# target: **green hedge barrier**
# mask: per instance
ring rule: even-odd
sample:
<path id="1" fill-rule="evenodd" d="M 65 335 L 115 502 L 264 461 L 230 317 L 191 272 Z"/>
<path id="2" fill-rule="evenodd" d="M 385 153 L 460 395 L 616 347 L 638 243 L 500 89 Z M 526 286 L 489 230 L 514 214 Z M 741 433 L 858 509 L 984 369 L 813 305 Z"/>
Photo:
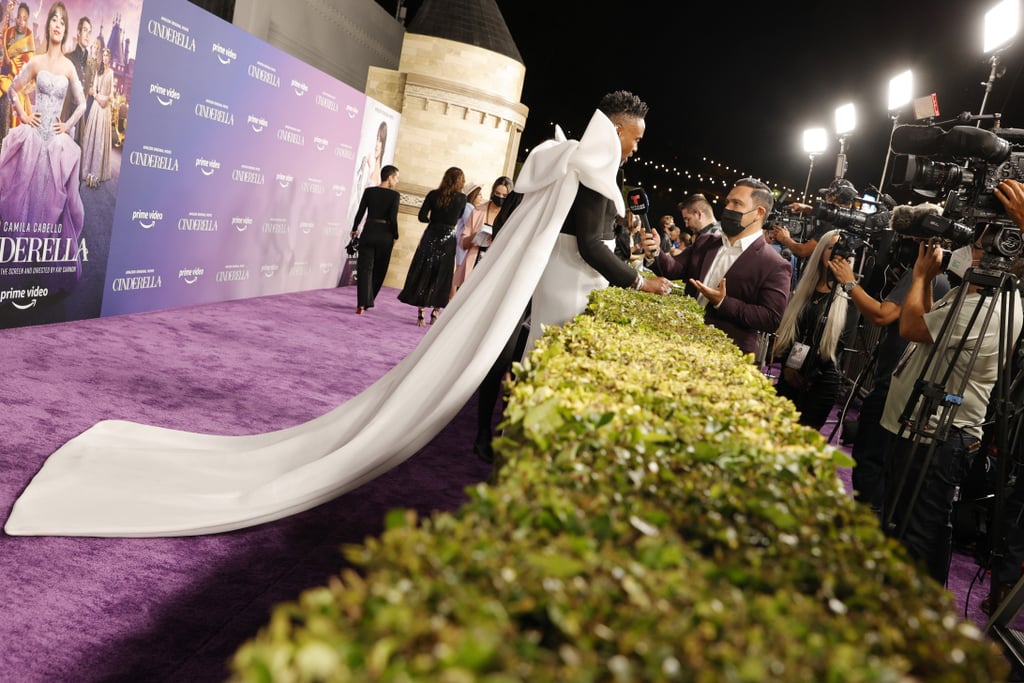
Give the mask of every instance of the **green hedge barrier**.
<path id="1" fill-rule="evenodd" d="M 418 519 L 412 511 L 391 511 L 384 534 L 343 550 L 352 566 L 328 583 L 275 608 L 267 626 L 236 652 L 232 662 L 232 681 L 364 681 L 467 683 L 641 681 L 747 682 L 782 681 L 842 682 L 1005 681 L 1009 666 L 998 647 L 956 613 L 952 596 L 911 563 L 900 545 L 882 534 L 873 514 L 846 494 L 835 468 L 853 464 L 818 433 L 797 424 L 792 403 L 777 396 L 769 380 L 719 330 L 705 326 L 697 302 L 684 296 L 659 297 L 611 288 L 593 294 L 588 311 L 564 327 L 549 329 L 520 370 L 505 413 L 493 481 L 468 488 L 470 499 L 459 511 Z"/>

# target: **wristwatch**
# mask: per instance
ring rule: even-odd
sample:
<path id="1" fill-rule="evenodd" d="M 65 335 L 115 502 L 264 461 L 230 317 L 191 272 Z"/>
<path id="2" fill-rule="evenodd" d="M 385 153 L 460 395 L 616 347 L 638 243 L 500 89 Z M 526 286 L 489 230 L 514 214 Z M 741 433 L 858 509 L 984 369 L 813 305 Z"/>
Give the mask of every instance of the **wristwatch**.
<path id="1" fill-rule="evenodd" d="M 853 282 L 842 283 L 841 287 L 845 293 L 850 294 L 854 288 L 858 286 L 857 282 L 853 281 Z"/>

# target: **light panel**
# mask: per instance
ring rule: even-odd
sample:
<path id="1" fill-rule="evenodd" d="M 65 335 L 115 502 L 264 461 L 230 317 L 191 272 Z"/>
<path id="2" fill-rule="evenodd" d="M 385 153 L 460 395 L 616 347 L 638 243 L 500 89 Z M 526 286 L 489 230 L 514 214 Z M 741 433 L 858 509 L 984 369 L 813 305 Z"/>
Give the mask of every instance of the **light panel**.
<path id="1" fill-rule="evenodd" d="M 1005 0 L 991 9 L 985 14 L 984 25 L 984 32 L 983 51 L 988 54 L 1001 47 L 1014 37 L 1019 27 L 1019 0 Z"/>
<path id="2" fill-rule="evenodd" d="M 913 82 L 911 70 L 907 70 L 892 78 L 889 83 L 888 100 L 888 110 L 893 111 L 898 109 L 912 100 L 912 86 Z"/>
<path id="3" fill-rule="evenodd" d="M 823 152 L 827 149 L 827 134 L 825 128 L 810 128 L 803 131 L 803 143 L 804 151 L 809 154 L 819 154 Z"/>

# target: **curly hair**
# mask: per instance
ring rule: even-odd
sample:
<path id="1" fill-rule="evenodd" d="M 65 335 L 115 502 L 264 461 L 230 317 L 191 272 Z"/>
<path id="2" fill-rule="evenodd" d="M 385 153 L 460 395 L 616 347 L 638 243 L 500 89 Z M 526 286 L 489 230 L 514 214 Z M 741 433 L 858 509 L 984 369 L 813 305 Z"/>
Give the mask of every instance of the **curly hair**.
<path id="1" fill-rule="evenodd" d="M 630 91 L 620 90 L 603 95 L 597 108 L 610 119 L 618 115 L 639 119 L 645 118 L 649 110 L 648 105 Z"/>

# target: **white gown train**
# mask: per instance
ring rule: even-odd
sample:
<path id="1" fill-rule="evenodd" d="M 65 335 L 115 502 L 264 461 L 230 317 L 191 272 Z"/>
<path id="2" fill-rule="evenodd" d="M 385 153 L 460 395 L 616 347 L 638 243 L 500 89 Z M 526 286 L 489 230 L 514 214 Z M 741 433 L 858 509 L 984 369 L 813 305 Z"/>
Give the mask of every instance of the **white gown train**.
<path id="1" fill-rule="evenodd" d="M 264 434 L 241 436 L 200 434 L 115 420 L 101 421 L 53 452 L 16 502 L 3 530 L 12 535 L 144 537 L 200 535 L 238 529 L 289 516 L 340 496 L 396 466 L 425 446 L 456 414 L 475 391 L 514 329 L 540 278 L 580 182 L 616 202 L 621 214 L 625 209 L 615 179 L 622 152 L 613 124 L 601 113 L 596 111 L 580 141 L 566 140 L 561 133 L 534 149 L 524 165 L 516 186 L 525 196 L 490 248 L 489 253 L 415 349 L 371 387 L 335 409 L 304 424 Z"/>

